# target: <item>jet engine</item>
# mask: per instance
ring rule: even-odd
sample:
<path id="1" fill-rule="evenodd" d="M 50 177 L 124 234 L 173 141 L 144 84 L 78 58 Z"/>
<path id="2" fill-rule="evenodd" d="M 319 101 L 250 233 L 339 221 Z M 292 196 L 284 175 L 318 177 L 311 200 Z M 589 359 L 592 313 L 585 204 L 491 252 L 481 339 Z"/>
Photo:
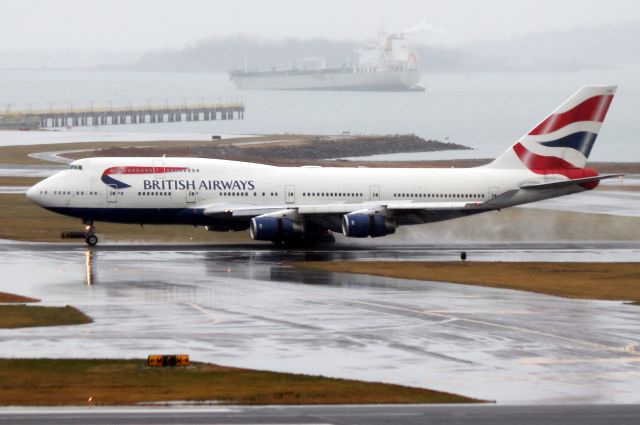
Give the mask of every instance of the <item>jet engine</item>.
<path id="1" fill-rule="evenodd" d="M 288 241 L 294 239 L 302 238 L 305 233 L 304 221 L 298 221 L 291 218 L 263 215 L 251 219 L 250 228 L 250 234 L 253 240 L 276 241 Z"/>
<path id="2" fill-rule="evenodd" d="M 342 230 L 344 235 L 348 237 L 353 237 L 364 238 L 369 236 L 374 237 L 379 237 L 395 233 L 397 227 L 395 218 L 371 211 L 357 211 L 343 216 L 342 221 Z"/>

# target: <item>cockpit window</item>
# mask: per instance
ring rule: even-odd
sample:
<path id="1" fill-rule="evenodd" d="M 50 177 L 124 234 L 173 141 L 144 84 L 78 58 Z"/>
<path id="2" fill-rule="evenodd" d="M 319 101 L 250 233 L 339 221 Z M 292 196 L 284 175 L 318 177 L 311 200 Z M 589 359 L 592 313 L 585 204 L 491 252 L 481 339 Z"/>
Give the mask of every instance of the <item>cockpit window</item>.
<path id="1" fill-rule="evenodd" d="M 72 170 L 82 170 L 82 165 L 80 165 L 70 164 L 67 169 Z"/>

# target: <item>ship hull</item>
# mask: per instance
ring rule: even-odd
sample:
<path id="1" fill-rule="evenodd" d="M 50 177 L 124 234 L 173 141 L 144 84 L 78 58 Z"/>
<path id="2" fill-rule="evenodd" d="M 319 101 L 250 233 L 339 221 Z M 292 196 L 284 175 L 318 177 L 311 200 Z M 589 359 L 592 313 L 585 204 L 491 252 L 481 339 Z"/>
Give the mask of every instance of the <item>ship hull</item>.
<path id="1" fill-rule="evenodd" d="M 420 78 L 420 70 L 380 71 L 375 73 L 335 72 L 329 72 L 325 70 L 316 72 L 304 72 L 258 73 L 248 74 L 236 73 L 231 76 L 238 89 L 245 90 L 334 90 L 357 91 L 409 91 L 414 90 L 419 86 Z"/>

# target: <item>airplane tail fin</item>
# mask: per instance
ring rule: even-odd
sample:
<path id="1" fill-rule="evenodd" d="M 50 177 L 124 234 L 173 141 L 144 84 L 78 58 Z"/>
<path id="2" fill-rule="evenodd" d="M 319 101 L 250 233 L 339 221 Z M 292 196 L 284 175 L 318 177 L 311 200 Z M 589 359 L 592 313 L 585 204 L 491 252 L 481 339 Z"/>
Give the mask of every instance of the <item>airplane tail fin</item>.
<path id="1" fill-rule="evenodd" d="M 584 168 L 616 90 L 616 86 L 593 85 L 583 87 L 563 103 L 541 122 L 524 136 L 509 149 L 487 166 L 492 168 L 515 169 L 526 168 L 537 174 L 560 174 L 575 179 L 575 171 Z"/>

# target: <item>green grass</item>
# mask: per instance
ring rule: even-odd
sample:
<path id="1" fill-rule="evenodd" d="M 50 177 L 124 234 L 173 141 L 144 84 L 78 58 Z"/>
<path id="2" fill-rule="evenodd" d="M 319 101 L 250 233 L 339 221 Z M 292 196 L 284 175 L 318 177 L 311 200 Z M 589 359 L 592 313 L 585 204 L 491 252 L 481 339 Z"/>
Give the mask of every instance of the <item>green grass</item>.
<path id="1" fill-rule="evenodd" d="M 31 327 L 52 326 L 73 325 L 91 323 L 92 319 L 80 311 L 71 306 L 59 307 L 27 306 L 28 305 L 0 305 L 0 328 L 16 328 Z"/>
<path id="2" fill-rule="evenodd" d="M 9 293 L 1 292 L 0 293 L 0 303 L 17 303 L 36 302 L 40 301 L 40 300 L 33 298 L 23 296 Z"/>
<path id="3" fill-rule="evenodd" d="M 186 368 L 148 368 L 145 360 L 67 360 L 45 359 L 0 359 L 0 405 L 86 405 L 91 396 L 93 405 L 115 405 L 172 401 L 213 401 L 230 404 L 258 405 L 279 404 L 354 404 L 401 403 L 471 403 L 480 401 L 462 396 L 425 389 L 386 384 L 327 378 L 323 377 L 259 371 L 226 367 L 210 364 L 196 363 Z"/>
<path id="4" fill-rule="evenodd" d="M 418 280 L 443 282 L 521 290 L 571 298 L 602 300 L 630 301 L 640 304 L 640 263 L 604 263 L 532 262 L 461 262 L 379 261 L 375 262 L 363 261 L 344 261 L 340 262 L 298 262 L 293 264 L 301 267 L 324 271 L 354 273 Z"/>

